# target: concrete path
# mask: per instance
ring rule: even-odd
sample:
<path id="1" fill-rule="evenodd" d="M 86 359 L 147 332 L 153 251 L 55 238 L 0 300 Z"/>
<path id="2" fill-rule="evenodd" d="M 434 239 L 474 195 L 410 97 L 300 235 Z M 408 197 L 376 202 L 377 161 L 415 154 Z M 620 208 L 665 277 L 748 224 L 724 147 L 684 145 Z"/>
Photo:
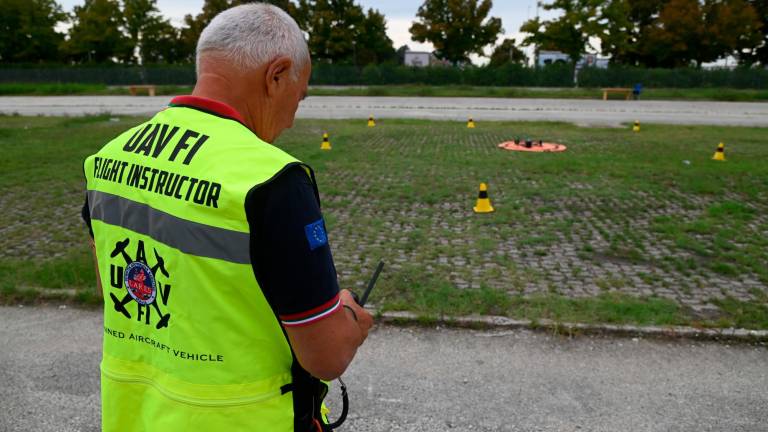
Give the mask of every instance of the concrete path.
<path id="1" fill-rule="evenodd" d="M 376 118 L 412 118 L 438 120 L 456 120 L 465 121 L 470 116 L 479 121 L 490 120 L 561 121 L 584 125 L 601 125 L 614 126 L 639 120 L 643 123 L 731 125 L 736 126 L 768 126 L 768 103 L 692 102 L 658 101 L 621 101 L 530 99 L 474 98 L 345 97 L 309 97 L 301 104 L 297 116 L 301 118 L 330 119 L 363 118 L 373 114 Z M 108 112 L 120 115 L 149 115 L 163 108 L 171 98 L 166 96 L 152 97 L 108 96 L 53 96 L 49 97 L 0 97 L 0 113 L 5 114 L 17 113 L 23 115 L 66 115 L 75 116 Z"/>
<path id="2" fill-rule="evenodd" d="M 599 431 L 768 431 L 768 351 L 765 347 L 737 346 L 704 343 L 598 338 L 567 339 L 525 331 L 508 332 L 382 327 L 375 329 L 345 378 L 351 393 L 352 409 L 345 431 Z M 98 368 L 102 329 L 100 312 L 37 307 L 0 307 L 0 431 L 97 431 L 99 427 L 99 395 Z M 338 390 L 333 390 L 329 399 L 338 400 Z"/>

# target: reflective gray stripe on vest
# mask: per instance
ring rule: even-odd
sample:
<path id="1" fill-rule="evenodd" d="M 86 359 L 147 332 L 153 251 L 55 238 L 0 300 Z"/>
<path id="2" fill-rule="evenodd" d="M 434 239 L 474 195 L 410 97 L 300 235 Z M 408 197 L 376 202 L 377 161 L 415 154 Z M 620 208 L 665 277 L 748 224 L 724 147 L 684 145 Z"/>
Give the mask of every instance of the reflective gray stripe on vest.
<path id="1" fill-rule="evenodd" d="M 144 204 L 115 195 L 88 189 L 87 194 L 91 218 L 145 235 L 187 254 L 208 258 L 218 259 L 239 264 L 247 264 L 251 263 L 249 252 L 250 245 L 248 233 L 224 229 L 182 219 Z"/>

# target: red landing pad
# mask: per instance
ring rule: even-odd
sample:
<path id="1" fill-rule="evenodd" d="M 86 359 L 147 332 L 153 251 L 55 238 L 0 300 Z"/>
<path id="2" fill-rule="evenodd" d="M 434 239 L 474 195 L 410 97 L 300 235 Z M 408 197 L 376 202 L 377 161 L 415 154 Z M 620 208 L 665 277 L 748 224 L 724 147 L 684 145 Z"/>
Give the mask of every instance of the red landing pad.
<path id="1" fill-rule="evenodd" d="M 546 142 L 539 144 L 538 141 L 533 142 L 531 147 L 527 147 L 523 141 L 516 145 L 514 141 L 508 141 L 498 145 L 499 148 L 506 150 L 529 152 L 562 152 L 567 149 L 565 145 L 553 143 L 546 143 Z"/>

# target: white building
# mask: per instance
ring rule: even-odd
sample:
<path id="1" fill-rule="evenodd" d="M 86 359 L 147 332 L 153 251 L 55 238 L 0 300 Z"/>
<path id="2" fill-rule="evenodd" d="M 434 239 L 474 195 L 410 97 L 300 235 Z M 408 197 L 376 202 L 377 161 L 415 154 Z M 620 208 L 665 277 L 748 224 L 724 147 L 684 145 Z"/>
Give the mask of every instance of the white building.
<path id="1" fill-rule="evenodd" d="M 432 53 L 428 52 L 406 51 L 404 59 L 404 63 L 406 66 L 417 67 L 426 67 L 435 64 L 437 61 L 437 59 Z"/>
<path id="2" fill-rule="evenodd" d="M 540 51 L 538 57 L 537 66 L 541 67 L 552 64 L 559 63 L 570 63 L 570 56 L 564 53 L 557 51 Z M 580 69 L 584 67 L 595 67 L 604 69 L 608 67 L 609 59 L 605 58 L 601 58 L 594 54 L 585 54 L 577 64 L 575 68 Z"/>
<path id="3" fill-rule="evenodd" d="M 538 54 L 537 66 L 541 67 L 552 64 L 559 63 L 566 63 L 570 62 L 570 58 L 567 54 L 557 51 L 540 51 Z"/>

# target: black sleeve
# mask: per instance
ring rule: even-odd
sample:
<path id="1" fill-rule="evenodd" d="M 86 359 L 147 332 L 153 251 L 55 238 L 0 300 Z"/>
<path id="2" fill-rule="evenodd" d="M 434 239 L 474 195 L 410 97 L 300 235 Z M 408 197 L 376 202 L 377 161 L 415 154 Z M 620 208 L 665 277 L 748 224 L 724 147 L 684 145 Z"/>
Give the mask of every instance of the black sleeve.
<path id="1" fill-rule="evenodd" d="M 81 216 L 87 227 L 91 238 L 94 238 L 91 221 L 89 206 L 87 195 L 86 196 L 85 202 L 81 211 Z"/>
<path id="2" fill-rule="evenodd" d="M 305 325 L 317 321 L 341 308 L 336 272 L 319 203 L 312 180 L 302 166 L 297 165 L 289 168 L 267 184 L 253 189 L 246 198 L 246 211 L 251 232 L 251 257 L 256 278 L 268 301 L 285 326 Z"/>

